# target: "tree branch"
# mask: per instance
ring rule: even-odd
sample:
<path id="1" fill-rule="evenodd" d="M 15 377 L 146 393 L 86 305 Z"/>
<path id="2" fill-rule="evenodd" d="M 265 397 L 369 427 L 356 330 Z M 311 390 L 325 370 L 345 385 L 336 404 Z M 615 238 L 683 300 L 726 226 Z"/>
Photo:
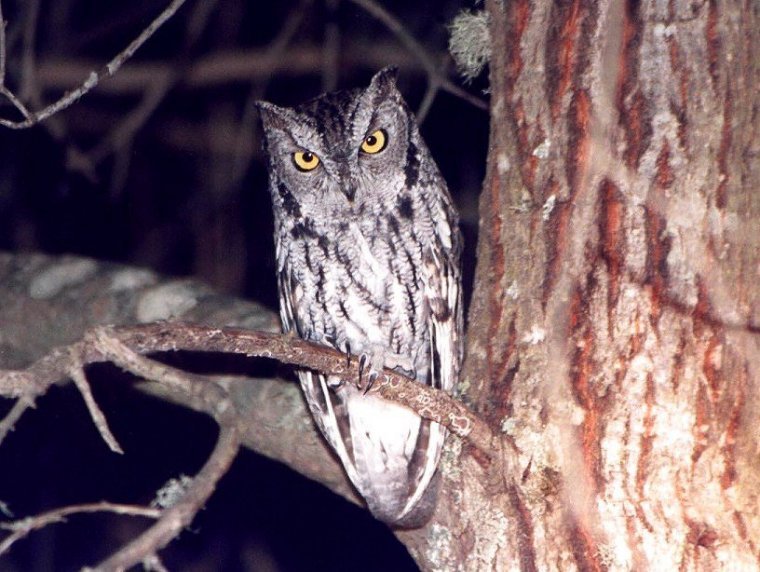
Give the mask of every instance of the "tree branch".
<path id="1" fill-rule="evenodd" d="M 488 103 L 473 95 L 449 80 L 426 50 L 403 25 L 399 20 L 378 3 L 371 0 L 349 0 L 360 7 L 387 27 L 420 63 L 428 75 L 429 89 L 423 106 L 421 106 L 419 115 L 423 117 L 429 108 L 430 102 L 439 88 L 455 96 L 460 98 L 478 108 L 487 111 L 489 108 Z"/>
<path id="2" fill-rule="evenodd" d="M 156 508 L 150 508 L 134 505 L 117 504 L 106 502 L 73 505 L 53 510 L 34 516 L 7 523 L 0 524 L 1 528 L 12 532 L 0 542 L 0 555 L 6 553 L 14 543 L 24 538 L 32 531 L 41 529 L 51 524 L 65 522 L 67 517 L 80 514 L 97 513 L 107 512 L 122 515 L 137 516 L 158 519 L 161 515 L 161 510 Z"/>
<path id="3" fill-rule="evenodd" d="M 217 443 L 214 450 L 204 466 L 178 501 L 163 511 L 158 521 L 141 535 L 95 567 L 94 570 L 108 571 L 113 570 L 124 570 L 139 563 L 152 556 L 178 535 L 185 527 L 189 525 L 200 508 L 204 505 L 215 489 L 218 482 L 228 469 L 240 449 L 240 433 L 235 420 L 235 414 L 231 409 L 225 416 L 227 422 L 222 425 Z"/>
<path id="4" fill-rule="evenodd" d="M 120 52 L 98 72 L 92 70 L 85 80 L 75 89 L 65 94 L 55 102 L 42 109 L 35 112 L 29 112 L 26 108 L 4 85 L 6 49 L 5 45 L 4 22 L 0 29 L 0 81 L 0 94 L 4 95 L 26 118 L 22 121 L 14 121 L 0 118 L 0 125 L 13 129 L 20 129 L 27 128 L 44 120 L 56 113 L 68 107 L 98 85 L 100 81 L 104 78 L 113 76 L 126 61 L 168 20 L 173 16 L 186 0 L 173 0 L 150 25 L 145 28 L 129 45 Z M 2 16 L 0 7 L 0 21 Z"/>
<path id="5" fill-rule="evenodd" d="M 55 350 L 22 371 L 0 371 L 0 395 L 11 397 L 25 396 L 28 400 L 36 398 L 52 384 L 69 374 L 67 357 L 76 352 L 83 365 L 114 359 L 119 366 L 139 375 L 146 375 L 159 382 L 172 378 L 167 373 L 168 367 L 157 363 L 151 370 L 142 361 L 125 357 L 117 344 L 121 344 L 138 353 L 177 351 L 223 352 L 275 359 L 288 364 L 351 380 L 359 379 L 360 369 L 357 356 L 347 356 L 333 349 L 301 340 L 288 335 L 228 328 L 223 329 L 204 326 L 175 323 L 158 323 L 139 326 L 96 328 L 81 341 L 71 346 L 67 352 Z M 385 398 L 409 407 L 421 416 L 442 424 L 455 434 L 469 441 L 486 455 L 490 455 L 494 448 L 494 435 L 486 423 L 462 404 L 443 392 L 423 385 L 394 371 L 385 369 L 370 390 Z"/>

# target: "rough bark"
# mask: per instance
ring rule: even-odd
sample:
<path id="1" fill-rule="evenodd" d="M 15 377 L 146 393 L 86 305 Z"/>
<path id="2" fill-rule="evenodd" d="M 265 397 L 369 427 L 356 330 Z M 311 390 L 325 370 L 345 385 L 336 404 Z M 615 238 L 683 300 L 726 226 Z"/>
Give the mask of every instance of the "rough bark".
<path id="1" fill-rule="evenodd" d="M 535 2 L 489 3 L 493 40 L 491 153 L 482 198 L 475 292 L 469 322 L 464 399 L 503 433 L 509 454 L 486 463 L 465 446 L 448 471 L 436 522 L 423 535 L 407 538 L 426 569 L 511 570 L 671 570 L 756 569 L 760 564 L 758 436 L 753 424 L 758 406 L 759 244 L 758 90 L 758 3 L 746 2 Z"/>

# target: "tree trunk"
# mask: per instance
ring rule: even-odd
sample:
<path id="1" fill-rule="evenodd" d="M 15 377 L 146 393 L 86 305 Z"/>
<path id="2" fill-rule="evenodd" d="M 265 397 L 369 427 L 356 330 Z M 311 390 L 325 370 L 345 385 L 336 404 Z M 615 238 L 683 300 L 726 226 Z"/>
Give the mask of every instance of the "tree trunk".
<path id="1" fill-rule="evenodd" d="M 755 570 L 760 566 L 759 439 L 753 422 L 758 410 L 760 303 L 760 196 L 758 77 L 760 38 L 757 2 L 629 2 L 492 0 L 489 5 L 493 51 L 491 62 L 492 131 L 488 171 L 482 196 L 475 292 L 470 312 L 463 398 L 505 437 L 504 451 L 487 460 L 465 445 L 448 468 L 435 522 L 423 533 L 400 534 L 424 568 L 480 570 Z"/>

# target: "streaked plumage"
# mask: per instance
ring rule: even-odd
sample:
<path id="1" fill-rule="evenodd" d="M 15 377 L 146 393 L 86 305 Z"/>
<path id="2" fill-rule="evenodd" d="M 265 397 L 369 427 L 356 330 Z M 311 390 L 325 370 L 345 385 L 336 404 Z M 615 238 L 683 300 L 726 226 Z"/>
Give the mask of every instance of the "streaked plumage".
<path id="1" fill-rule="evenodd" d="M 372 368 L 393 367 L 423 383 L 451 392 L 457 380 L 461 361 L 462 327 L 461 281 L 459 261 L 461 246 L 458 219 L 444 181 L 419 134 L 417 126 L 395 85 L 395 70 L 385 69 L 374 76 L 368 88 L 326 94 L 294 108 L 281 108 L 265 102 L 260 105 L 270 163 L 270 187 L 275 217 L 275 238 L 283 330 L 296 332 L 302 338 L 368 357 Z M 315 421 L 342 461 L 348 475 L 377 519 L 410 527 L 426 521 L 435 505 L 435 473 L 446 433 L 438 424 L 423 420 L 403 406 L 386 401 L 351 384 L 303 370 L 297 374 Z"/>

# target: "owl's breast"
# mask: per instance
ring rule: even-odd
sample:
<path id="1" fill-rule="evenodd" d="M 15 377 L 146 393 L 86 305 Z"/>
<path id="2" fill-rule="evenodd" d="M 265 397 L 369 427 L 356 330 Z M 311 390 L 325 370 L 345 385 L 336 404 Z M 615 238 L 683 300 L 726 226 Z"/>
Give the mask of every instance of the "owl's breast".
<path id="1" fill-rule="evenodd" d="M 369 231 L 356 222 L 352 221 L 323 233 L 317 232 L 288 241 L 285 262 L 297 285 L 298 295 L 291 300 L 303 336 L 315 341 L 326 342 L 342 350 L 349 348 L 354 353 L 378 346 L 387 347 L 394 353 L 412 358 L 420 370 L 426 369 L 426 363 L 417 363 L 429 341 L 423 299 L 423 286 L 420 281 L 421 249 L 413 245 L 389 242 L 388 236 Z"/>

